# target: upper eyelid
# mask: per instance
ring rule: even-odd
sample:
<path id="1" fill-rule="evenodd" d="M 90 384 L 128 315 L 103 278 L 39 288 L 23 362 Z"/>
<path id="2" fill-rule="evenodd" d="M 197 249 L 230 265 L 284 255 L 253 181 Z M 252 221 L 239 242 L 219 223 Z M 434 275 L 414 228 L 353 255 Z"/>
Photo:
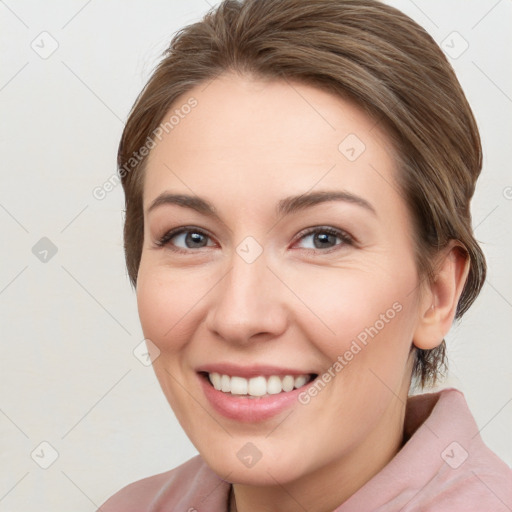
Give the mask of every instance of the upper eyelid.
<path id="1" fill-rule="evenodd" d="M 317 232 L 333 232 L 337 234 L 342 238 L 348 238 L 355 241 L 355 238 L 349 233 L 343 229 L 325 225 L 320 225 L 318 226 L 314 226 L 307 228 L 305 228 L 298 233 L 297 236 L 299 239 L 305 236 L 308 236 Z"/>
<path id="2" fill-rule="evenodd" d="M 156 240 L 157 245 L 164 245 L 170 241 L 170 239 L 187 232 L 197 232 L 207 236 L 208 238 L 213 239 L 214 237 L 207 230 L 193 226 L 182 226 L 182 227 L 171 229 L 167 231 L 160 237 Z M 167 240 L 163 243 L 161 242 Z"/>

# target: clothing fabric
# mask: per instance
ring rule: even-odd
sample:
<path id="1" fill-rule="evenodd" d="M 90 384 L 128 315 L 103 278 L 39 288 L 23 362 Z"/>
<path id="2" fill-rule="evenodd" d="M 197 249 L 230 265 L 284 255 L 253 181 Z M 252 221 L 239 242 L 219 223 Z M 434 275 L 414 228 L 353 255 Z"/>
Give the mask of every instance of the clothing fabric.
<path id="1" fill-rule="evenodd" d="M 473 512 L 512 512 L 512 469 L 485 445 L 462 392 L 452 387 L 436 392 L 408 397 L 404 425 L 405 444 L 387 465 L 333 512 L 451 512 L 456 511 Z M 207 465 L 201 456 L 197 455 L 174 469 L 135 482 L 123 488 L 102 505 L 98 512 L 228 512 L 228 500 L 231 484 L 217 476 Z"/>

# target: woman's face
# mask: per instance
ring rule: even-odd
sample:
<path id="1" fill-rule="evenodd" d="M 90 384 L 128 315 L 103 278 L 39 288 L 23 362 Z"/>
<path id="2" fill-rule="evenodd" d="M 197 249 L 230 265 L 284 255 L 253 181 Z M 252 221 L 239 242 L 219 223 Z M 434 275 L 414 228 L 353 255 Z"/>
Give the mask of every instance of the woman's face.
<path id="1" fill-rule="evenodd" d="M 138 278 L 137 299 L 144 336 L 161 351 L 153 363 L 158 380 L 182 427 L 208 464 L 229 481 L 262 485 L 291 482 L 326 467 L 341 467 L 351 461 L 352 475 L 388 460 L 400 446 L 404 413 L 412 366 L 411 344 L 419 321 L 420 306 L 411 217 L 395 182 L 396 171 L 390 143 L 380 125 L 352 104 L 311 86 L 283 81 L 266 82 L 224 74 L 211 83 L 198 86 L 178 100 L 164 122 L 174 113 L 178 116 L 149 155 L 144 185 L 144 243 Z M 318 376 L 306 384 L 301 376 Z M 189 102 L 194 108 L 180 108 Z"/>

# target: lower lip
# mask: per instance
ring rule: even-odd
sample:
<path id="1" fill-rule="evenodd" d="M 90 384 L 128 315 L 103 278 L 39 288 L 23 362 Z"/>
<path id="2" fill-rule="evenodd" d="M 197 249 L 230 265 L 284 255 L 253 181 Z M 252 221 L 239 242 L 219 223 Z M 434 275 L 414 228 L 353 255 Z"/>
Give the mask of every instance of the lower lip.
<path id="1" fill-rule="evenodd" d="M 298 395 L 305 390 L 312 381 L 298 389 L 273 395 L 269 395 L 259 398 L 250 398 L 234 396 L 228 393 L 216 390 L 209 382 L 208 377 L 198 374 L 199 379 L 205 395 L 214 409 L 227 418 L 242 422 L 252 423 L 264 421 L 278 414 L 294 404 L 298 402 Z"/>

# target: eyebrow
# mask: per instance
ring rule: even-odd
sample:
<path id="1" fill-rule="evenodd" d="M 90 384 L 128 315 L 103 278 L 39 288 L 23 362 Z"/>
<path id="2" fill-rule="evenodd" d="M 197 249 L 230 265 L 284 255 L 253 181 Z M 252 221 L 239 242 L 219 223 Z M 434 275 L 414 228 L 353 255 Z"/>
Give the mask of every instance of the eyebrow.
<path id="1" fill-rule="evenodd" d="M 277 216 L 284 216 L 307 209 L 319 204 L 332 201 L 341 201 L 353 204 L 361 207 L 372 213 L 373 215 L 377 215 L 375 208 L 366 200 L 356 195 L 346 191 L 316 191 L 288 197 L 279 201 L 276 207 L 276 212 Z M 184 194 L 173 194 L 168 192 L 164 192 L 157 197 L 147 209 L 147 213 L 163 205 L 177 205 L 182 207 L 189 208 L 199 213 L 218 220 L 222 222 L 213 205 L 201 197 Z"/>

